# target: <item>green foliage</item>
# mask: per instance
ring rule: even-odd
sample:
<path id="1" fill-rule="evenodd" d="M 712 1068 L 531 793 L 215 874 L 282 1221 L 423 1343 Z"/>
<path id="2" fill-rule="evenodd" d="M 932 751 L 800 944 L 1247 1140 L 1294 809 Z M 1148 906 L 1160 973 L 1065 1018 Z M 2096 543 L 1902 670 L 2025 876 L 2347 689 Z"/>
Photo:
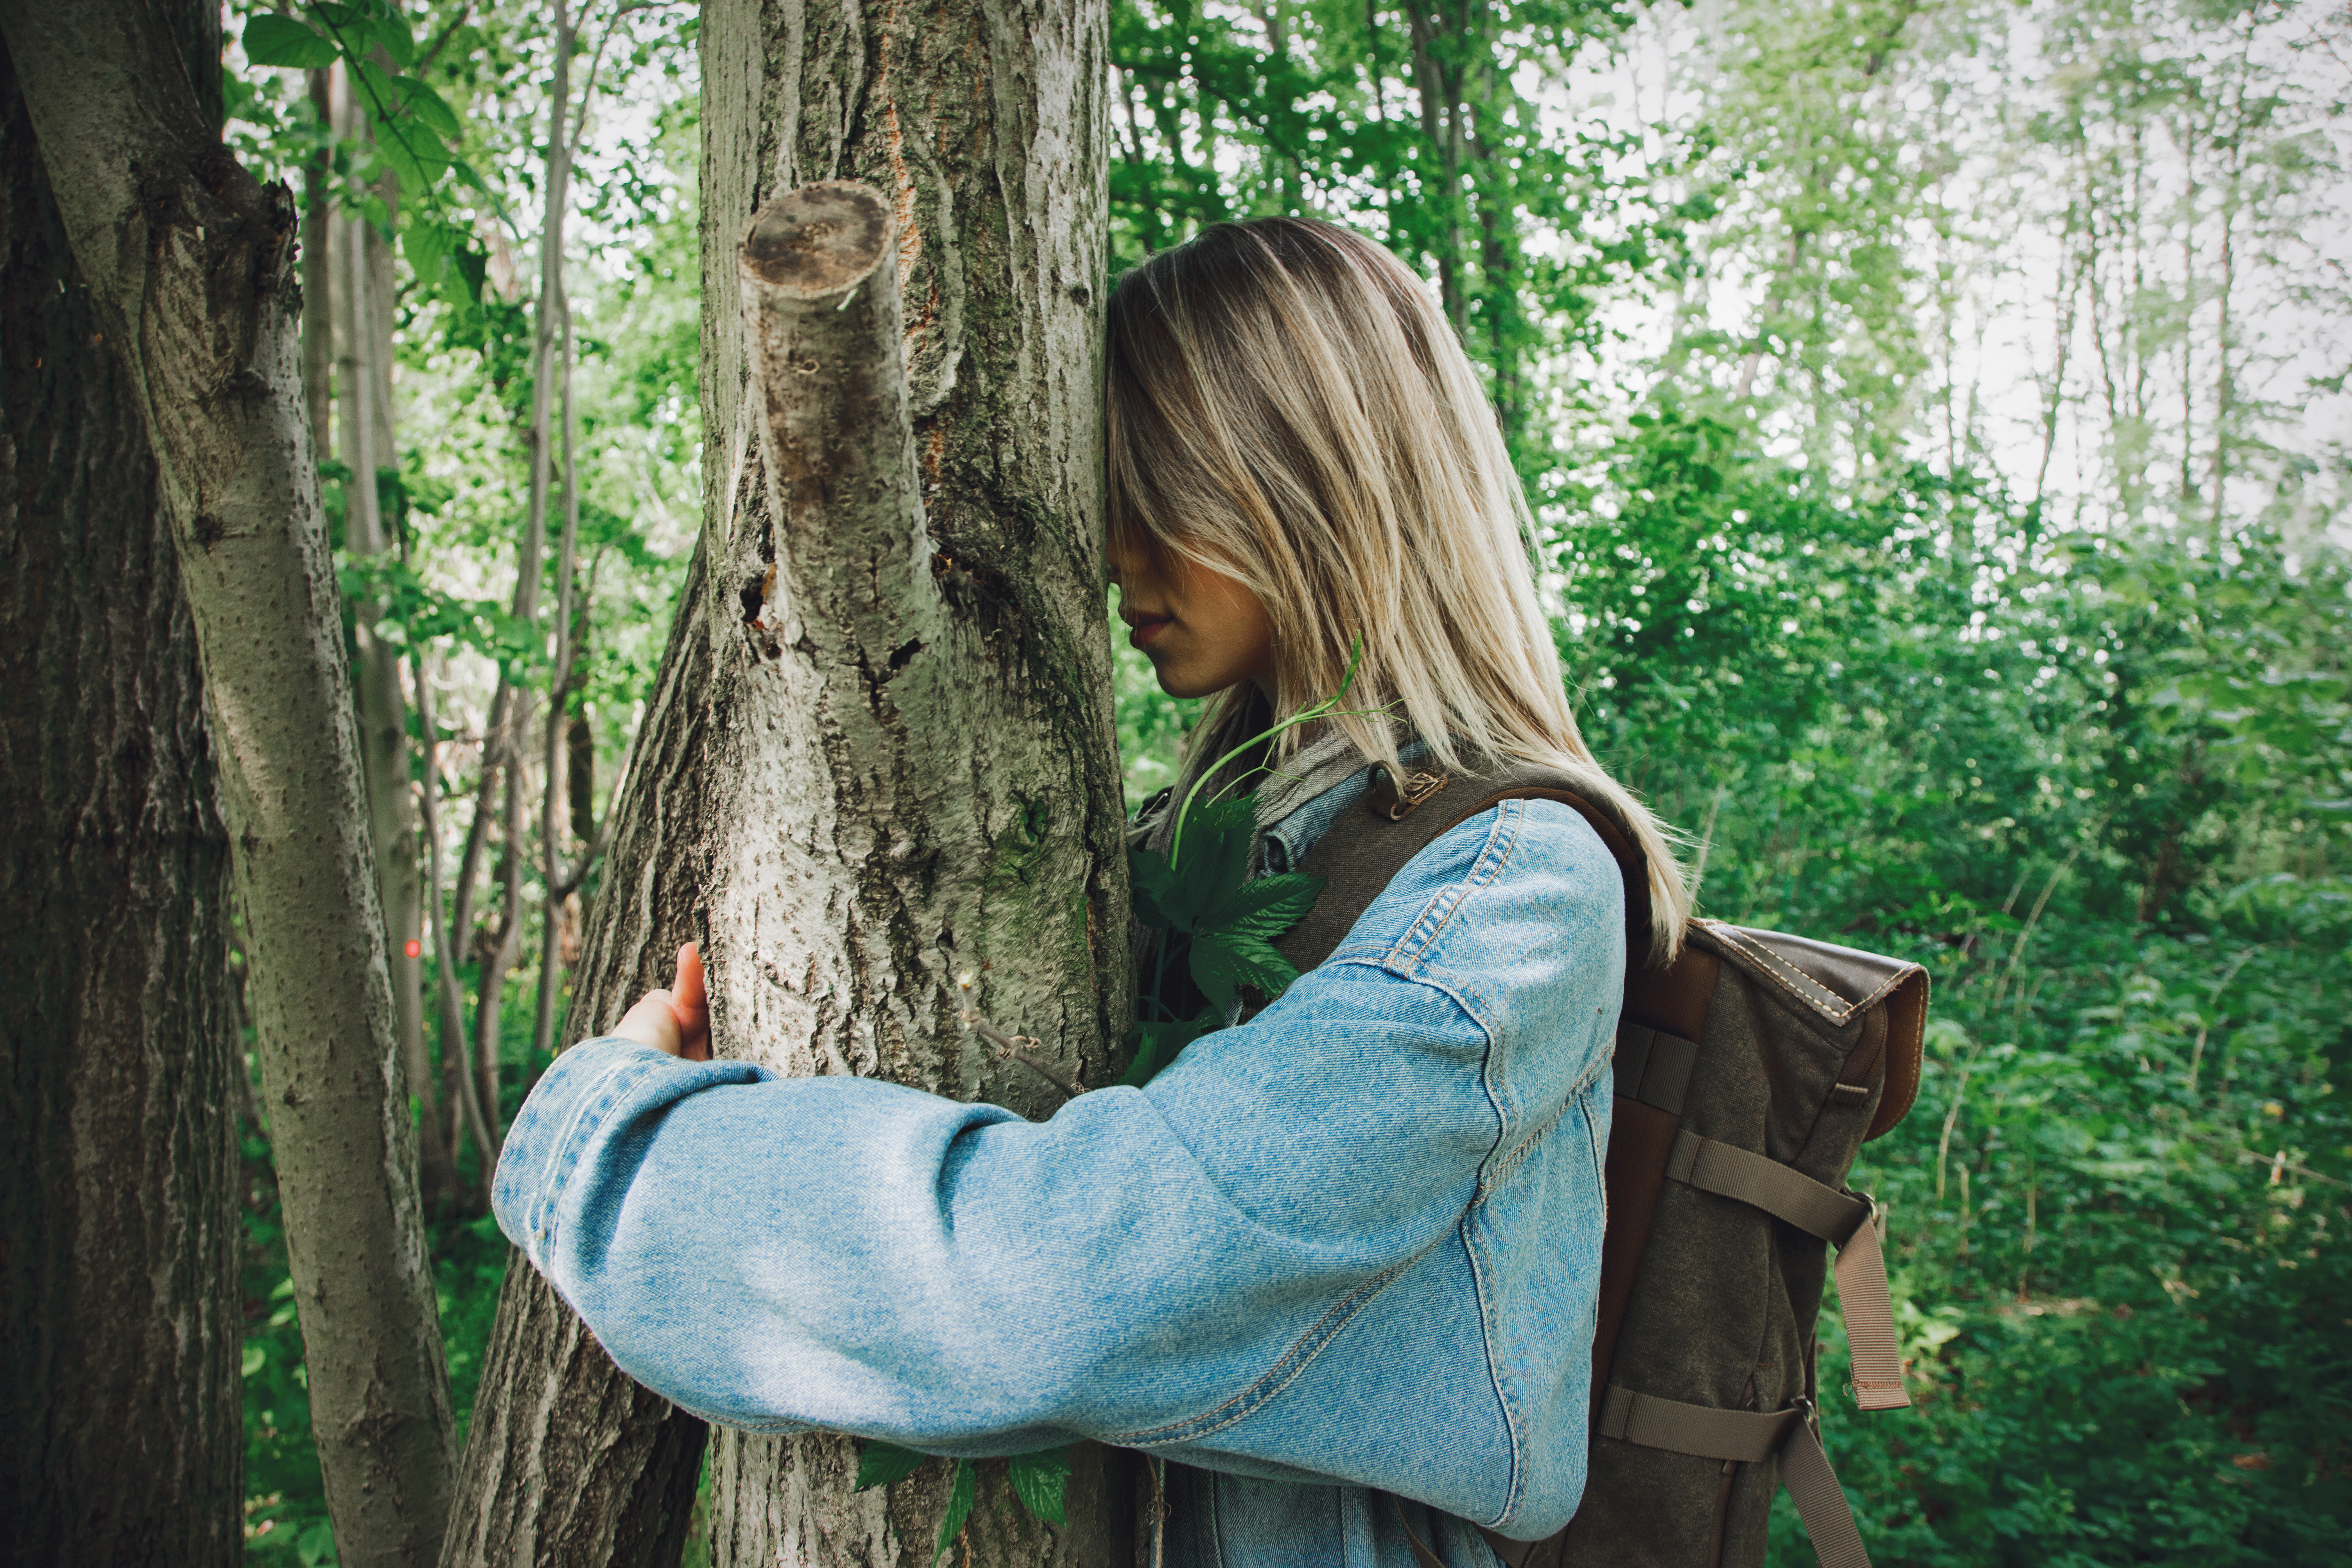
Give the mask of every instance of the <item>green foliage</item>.
<path id="1" fill-rule="evenodd" d="M 1394 12 L 1333 0 L 1280 0 L 1247 10 L 1179 0 L 1121 0 L 1111 10 L 1111 54 L 1118 74 L 1111 192 L 1115 270 L 1223 219 L 1292 212 L 1339 217 L 1360 226 L 1433 276 L 1444 308 L 1488 375 L 1504 431 L 1523 474 L 1539 488 L 1562 458 L 1544 365 L 1608 336 L 1603 303 L 1680 271 L 1688 210 L 1644 164 L 1643 131 L 1602 113 L 1565 117 L 1542 87 L 1622 37 L 1635 11 L 1613 0 L 1544 0 L 1506 7 L 1464 4 Z M 1686 154 L 1678 137 L 1657 163 L 1669 174 Z"/>
<path id="2" fill-rule="evenodd" d="M 1067 1481 L 1072 1470 L 1066 1449 L 1057 1448 L 1014 1456 L 1009 1461 L 1010 1479 L 1016 1497 L 1032 1516 L 1043 1522 L 1064 1528 L 1067 1522 L 1065 1500 Z"/>
<path id="3" fill-rule="evenodd" d="M 463 186 L 494 206 L 498 200 L 486 181 L 456 149 L 463 130 L 458 115 L 433 85 L 415 76 L 383 69 L 383 59 L 404 70 L 418 65 L 421 52 L 405 15 L 389 0 L 320 1 L 301 6 L 299 16 L 277 13 L 251 16 L 240 39 L 247 59 L 253 67 L 319 69 L 341 63 L 365 110 L 372 135 L 363 141 L 338 145 L 326 139 L 339 171 L 352 177 L 344 199 L 382 229 L 392 230 L 394 213 L 368 182 L 378 166 L 393 174 L 402 199 L 398 224 L 402 251 L 423 291 L 438 294 L 460 317 L 478 310 L 488 261 L 466 220 L 452 209 L 449 186 Z M 260 100 L 249 85 L 231 78 L 229 99 L 235 113 L 247 112 Z M 297 143 L 320 141 L 324 129 L 312 125 L 286 139 Z"/>
<path id="4" fill-rule="evenodd" d="M 970 1461 L 959 1459 L 954 1464 L 947 1503 L 939 1528 L 934 1560 L 934 1568 L 943 1560 L 963 1529 L 975 1503 L 977 1486 L 976 1471 Z"/>
<path id="5" fill-rule="evenodd" d="M 863 1491 L 877 1486 L 886 1487 L 904 1479 L 927 1461 L 929 1457 L 916 1451 L 878 1440 L 868 1440 L 859 1446 L 859 1467 L 853 1489 Z"/>
<path id="6" fill-rule="evenodd" d="M 1071 1468 L 1066 1448 L 1055 1447 L 1010 1457 L 1006 1461 L 1008 1481 L 1017 1501 L 1034 1520 L 1057 1526 L 1066 1526 L 1065 1497 Z M 860 1491 L 901 1482 L 930 1460 L 928 1455 L 870 1438 L 859 1444 L 859 1467 L 854 1489 Z M 949 1496 L 938 1533 L 934 1563 L 945 1557 L 968 1521 L 978 1494 L 977 1468 L 971 1460 L 952 1459 Z"/>

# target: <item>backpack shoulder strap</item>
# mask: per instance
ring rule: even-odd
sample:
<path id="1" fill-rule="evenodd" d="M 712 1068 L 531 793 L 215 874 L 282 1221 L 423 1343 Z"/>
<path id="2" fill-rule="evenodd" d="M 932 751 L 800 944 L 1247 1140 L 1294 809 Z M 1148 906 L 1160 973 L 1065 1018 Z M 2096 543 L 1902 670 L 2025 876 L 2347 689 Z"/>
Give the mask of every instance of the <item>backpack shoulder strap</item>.
<path id="1" fill-rule="evenodd" d="M 1308 915 L 1273 945 L 1302 973 L 1325 961 L 1405 865 L 1445 832 L 1509 799 L 1547 799 L 1569 805 L 1586 817 L 1617 862 L 1625 885 L 1630 955 L 1647 951 L 1650 914 L 1648 870 L 1629 834 L 1605 812 L 1577 792 L 1573 779 L 1550 770 L 1525 766 L 1460 776 L 1410 769 L 1402 782 L 1382 768 L 1358 809 L 1342 814 L 1306 856 L 1297 869 L 1325 879 L 1326 885 Z"/>

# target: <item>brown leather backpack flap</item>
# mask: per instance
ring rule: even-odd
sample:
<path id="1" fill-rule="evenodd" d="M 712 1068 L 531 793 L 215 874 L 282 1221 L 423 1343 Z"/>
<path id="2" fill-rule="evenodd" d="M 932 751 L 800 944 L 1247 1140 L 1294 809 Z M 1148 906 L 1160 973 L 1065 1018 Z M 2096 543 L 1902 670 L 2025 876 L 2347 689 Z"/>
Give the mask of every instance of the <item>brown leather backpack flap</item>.
<path id="1" fill-rule="evenodd" d="M 1707 921 L 1696 921 L 1717 940 L 1726 957 L 1777 996 L 1815 1015 L 1834 1028 L 1843 1028 L 1871 1008 L 1884 1005 L 1887 1012 L 1884 1093 L 1864 1139 L 1874 1139 L 1894 1128 L 1911 1109 L 1917 1089 L 1928 998 L 1928 975 L 1918 963 L 1787 934 Z"/>

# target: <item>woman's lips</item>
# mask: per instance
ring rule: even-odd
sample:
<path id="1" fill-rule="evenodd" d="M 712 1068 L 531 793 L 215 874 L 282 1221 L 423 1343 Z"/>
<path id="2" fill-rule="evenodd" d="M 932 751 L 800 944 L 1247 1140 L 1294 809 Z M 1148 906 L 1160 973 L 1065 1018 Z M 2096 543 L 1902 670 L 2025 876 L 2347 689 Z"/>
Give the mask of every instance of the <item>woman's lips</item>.
<path id="1" fill-rule="evenodd" d="M 1139 649 L 1143 648 L 1172 624 L 1172 616 L 1139 617 L 1132 626 L 1129 639 L 1131 647 Z"/>

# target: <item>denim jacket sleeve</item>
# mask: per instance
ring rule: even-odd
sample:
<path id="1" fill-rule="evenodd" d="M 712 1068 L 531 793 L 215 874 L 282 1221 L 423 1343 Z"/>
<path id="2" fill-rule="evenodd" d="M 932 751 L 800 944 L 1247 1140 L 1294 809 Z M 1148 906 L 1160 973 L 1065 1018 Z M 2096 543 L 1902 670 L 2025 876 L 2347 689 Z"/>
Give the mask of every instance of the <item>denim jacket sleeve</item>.
<path id="1" fill-rule="evenodd" d="M 707 1419 L 757 1431 L 835 1428 L 949 1454 L 1017 1453 L 1087 1436 L 1251 1473 L 1385 1485 L 1499 1528 L 1573 1507 L 1582 1473 L 1582 1430 L 1607 1107 L 1605 1069 L 1623 976 L 1622 892 L 1613 862 L 1582 819 L 1551 802 L 1509 802 L 1453 829 L 1415 858 L 1328 961 L 1246 1025 L 1203 1037 L 1148 1087 L 1085 1093 L 1044 1122 L 856 1077 L 784 1079 L 742 1062 L 685 1063 L 612 1037 L 564 1052 L 530 1096 L 508 1138 L 493 1189 L 499 1220 L 628 1373 Z M 1512 1322 L 1509 1287 L 1524 1275 L 1549 1328 Z M 1498 1222 L 1496 1195 L 1541 1182 L 1528 1217 Z M 1501 1231 L 1559 1225 L 1532 1253 Z M 1570 1258 L 1565 1275 L 1528 1262 L 1547 1247 Z M 1388 1400 L 1413 1401 L 1414 1421 L 1384 1419 Z"/>

